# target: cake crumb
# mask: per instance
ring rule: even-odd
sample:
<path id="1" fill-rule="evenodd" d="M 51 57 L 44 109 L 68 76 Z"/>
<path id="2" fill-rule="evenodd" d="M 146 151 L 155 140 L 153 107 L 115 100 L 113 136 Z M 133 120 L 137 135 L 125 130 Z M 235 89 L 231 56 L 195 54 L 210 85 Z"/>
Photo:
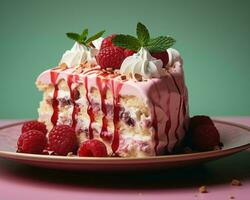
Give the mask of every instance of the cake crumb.
<path id="1" fill-rule="evenodd" d="M 207 193 L 207 189 L 206 186 L 202 186 L 199 188 L 199 192 L 202 193 Z"/>
<path id="2" fill-rule="evenodd" d="M 235 197 L 231 195 L 230 194 L 229 199 L 235 199 Z"/>
<path id="3" fill-rule="evenodd" d="M 73 152 L 69 152 L 67 155 L 67 156 L 72 157 L 73 156 Z"/>
<path id="4" fill-rule="evenodd" d="M 234 178 L 231 182 L 231 185 L 234 186 L 241 186 L 242 184 L 239 180 L 235 179 Z"/>

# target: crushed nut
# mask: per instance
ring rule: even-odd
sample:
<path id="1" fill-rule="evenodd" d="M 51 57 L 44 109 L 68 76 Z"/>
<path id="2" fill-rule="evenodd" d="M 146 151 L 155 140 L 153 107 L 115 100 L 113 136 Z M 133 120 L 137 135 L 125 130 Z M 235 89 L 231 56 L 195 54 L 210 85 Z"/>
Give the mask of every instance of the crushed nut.
<path id="1" fill-rule="evenodd" d="M 231 185 L 234 186 L 241 186 L 242 184 L 239 180 L 235 179 L 234 178 L 231 182 Z"/>
<path id="2" fill-rule="evenodd" d="M 78 74 L 82 73 L 83 71 L 83 67 L 79 66 L 79 68 L 78 66 L 74 72 Z"/>
<path id="3" fill-rule="evenodd" d="M 116 75 L 120 75 L 120 70 L 114 70 L 114 72 Z"/>
<path id="4" fill-rule="evenodd" d="M 206 186 L 202 186 L 199 188 L 199 192 L 202 193 L 207 193 L 207 191 Z"/>
<path id="5" fill-rule="evenodd" d="M 127 76 L 126 75 L 122 75 L 120 78 L 122 79 L 120 80 L 126 80 L 127 78 Z"/>
<path id="6" fill-rule="evenodd" d="M 64 70 L 68 68 L 67 64 L 65 63 L 61 63 L 59 66 L 60 69 Z"/>
<path id="7" fill-rule="evenodd" d="M 138 81 L 142 81 L 142 75 L 137 73 L 135 73 L 134 78 Z"/>

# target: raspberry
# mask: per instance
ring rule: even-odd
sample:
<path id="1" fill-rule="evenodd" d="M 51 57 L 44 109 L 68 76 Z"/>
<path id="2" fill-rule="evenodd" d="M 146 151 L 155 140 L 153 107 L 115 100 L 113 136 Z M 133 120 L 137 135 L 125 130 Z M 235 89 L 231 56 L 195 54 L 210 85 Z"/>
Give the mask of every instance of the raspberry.
<path id="1" fill-rule="evenodd" d="M 125 58 L 129 56 L 132 56 L 135 52 L 135 51 L 127 49 L 124 49 L 124 54 Z"/>
<path id="2" fill-rule="evenodd" d="M 206 124 L 202 124 L 204 125 L 197 126 L 193 131 L 191 134 L 191 145 L 196 149 L 200 151 L 202 151 L 213 150 L 215 146 L 218 146 L 220 142 L 220 136 L 218 131 L 216 127 Z"/>
<path id="3" fill-rule="evenodd" d="M 47 133 L 46 125 L 44 123 L 33 120 L 34 121 L 29 121 L 24 123 L 22 127 L 22 133 L 26 132 L 30 130 L 36 130 L 40 131 L 45 134 Z"/>
<path id="4" fill-rule="evenodd" d="M 36 130 L 30 130 L 26 132 L 24 132 L 22 133 L 19 138 L 17 144 L 18 148 L 17 152 L 24 153 L 28 153 L 37 154 L 42 153 L 42 152 L 46 145 L 46 137 L 44 133 L 40 131 Z"/>
<path id="5" fill-rule="evenodd" d="M 103 69 L 111 67 L 111 68 L 115 69 L 119 69 L 122 63 L 125 58 L 123 49 L 122 49 L 118 47 L 107 47 L 105 48 L 100 50 L 97 56 L 97 61 L 98 63 Z"/>
<path id="6" fill-rule="evenodd" d="M 55 152 L 58 155 L 62 155 L 66 156 L 69 152 L 73 152 L 76 150 L 77 144 L 77 140 L 75 132 L 70 126 L 66 125 L 57 125 L 50 131 L 48 139 L 49 141 L 49 148 L 50 150 Z"/>
<path id="7" fill-rule="evenodd" d="M 209 125 L 214 126 L 214 124 L 210 117 L 202 115 L 199 115 L 195 116 L 190 119 L 189 130 L 192 132 L 197 126 L 204 125 Z"/>
<path id="8" fill-rule="evenodd" d="M 103 39 L 100 49 L 103 49 L 107 47 L 113 47 L 114 46 L 112 42 L 112 40 L 116 35 L 117 34 L 112 34 L 107 37 Z"/>
<path id="9" fill-rule="evenodd" d="M 160 59 L 161 59 L 163 63 L 163 67 L 165 67 L 167 64 L 169 60 L 169 57 L 167 51 L 163 51 L 165 52 L 159 52 L 150 54 L 155 58 Z"/>
<path id="10" fill-rule="evenodd" d="M 78 151 L 78 156 L 95 157 L 106 157 L 107 155 L 107 150 L 105 144 L 98 140 L 94 139 L 90 140 L 88 140 L 82 143 L 79 148 Z"/>

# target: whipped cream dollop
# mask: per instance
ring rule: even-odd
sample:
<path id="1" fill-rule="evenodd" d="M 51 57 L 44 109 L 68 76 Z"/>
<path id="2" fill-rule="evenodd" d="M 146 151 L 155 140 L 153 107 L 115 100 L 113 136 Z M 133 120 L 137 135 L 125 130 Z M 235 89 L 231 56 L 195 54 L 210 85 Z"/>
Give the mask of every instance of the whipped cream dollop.
<path id="1" fill-rule="evenodd" d="M 168 54 L 169 60 L 166 66 L 167 67 L 172 67 L 177 65 L 181 66 L 183 65 L 183 61 L 180 54 L 176 49 L 170 48 L 166 50 L 168 51 L 167 52 Z"/>
<path id="2" fill-rule="evenodd" d="M 83 63 L 87 61 L 90 64 L 94 65 L 98 64 L 96 62 L 95 56 L 97 55 L 98 51 L 97 49 L 93 48 L 89 48 L 77 42 L 75 42 L 75 43 L 71 50 L 67 50 L 63 55 L 59 64 L 66 63 L 68 67 L 76 67 Z"/>
<path id="3" fill-rule="evenodd" d="M 121 74 L 123 74 L 127 75 L 131 74 L 133 78 L 135 78 L 135 74 L 140 74 L 144 79 L 155 78 L 161 77 L 166 75 L 165 71 L 162 69 L 163 65 L 162 61 L 151 56 L 151 55 L 148 50 L 144 49 L 146 48 L 141 48 L 139 52 L 128 57 L 124 60 L 121 66 L 120 70 Z"/>

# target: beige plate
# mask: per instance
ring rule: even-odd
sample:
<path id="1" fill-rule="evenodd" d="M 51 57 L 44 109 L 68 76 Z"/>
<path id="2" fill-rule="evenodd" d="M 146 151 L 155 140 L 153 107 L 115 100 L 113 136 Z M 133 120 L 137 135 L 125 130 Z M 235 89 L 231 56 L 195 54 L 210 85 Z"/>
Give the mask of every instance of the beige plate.
<path id="1" fill-rule="evenodd" d="M 21 123 L 8 125 L 0 128 L 0 157 L 32 165 L 43 167 L 60 169 L 83 170 L 121 170 L 148 169 L 180 167 L 199 163 L 220 158 L 221 157 L 227 156 L 246 149 L 250 147 L 250 128 L 242 125 L 222 121 L 214 120 L 215 124 L 219 131 L 221 136 L 221 141 L 223 142 L 224 146 L 222 150 L 185 154 L 160 156 L 144 158 L 112 158 L 76 157 L 50 156 L 46 155 L 25 154 L 21 153 L 16 153 L 16 142 L 20 132 Z"/>

